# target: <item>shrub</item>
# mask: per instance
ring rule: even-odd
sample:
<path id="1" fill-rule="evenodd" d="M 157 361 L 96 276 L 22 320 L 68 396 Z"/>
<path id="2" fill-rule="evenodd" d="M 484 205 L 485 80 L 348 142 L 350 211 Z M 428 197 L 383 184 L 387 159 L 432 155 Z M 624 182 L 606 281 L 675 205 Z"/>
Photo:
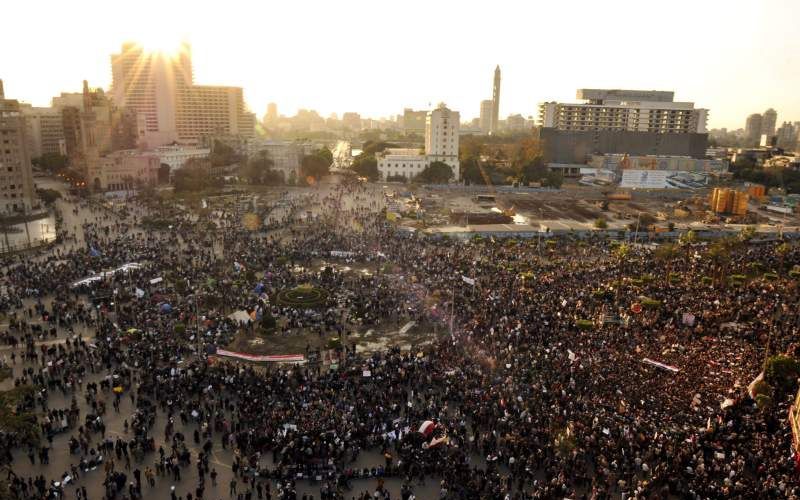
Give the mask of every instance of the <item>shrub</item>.
<path id="1" fill-rule="evenodd" d="M 653 275 L 649 274 L 643 274 L 640 279 L 644 283 L 651 283 L 655 281 L 655 277 Z"/>
<path id="2" fill-rule="evenodd" d="M 800 361 L 794 358 L 783 355 L 775 355 L 767 359 L 765 363 L 764 376 L 764 380 L 769 384 L 781 390 L 790 390 L 795 384 L 797 379 L 800 374 Z"/>
<path id="3" fill-rule="evenodd" d="M 174 329 L 175 334 L 181 335 L 185 333 L 186 331 L 186 326 L 182 323 L 179 323 L 175 324 Z"/>
<path id="4" fill-rule="evenodd" d="M 598 218 L 594 220 L 594 227 L 598 229 L 607 229 L 608 225 L 608 224 L 605 218 Z"/>
<path id="5" fill-rule="evenodd" d="M 768 272 L 763 274 L 764 279 L 770 281 L 774 281 L 778 279 L 779 277 L 777 273 L 772 272 Z"/>
<path id="6" fill-rule="evenodd" d="M 670 273 L 668 277 L 670 283 L 676 284 L 680 282 L 682 276 L 676 273 Z"/>
<path id="7" fill-rule="evenodd" d="M 799 269 L 796 267 L 789 271 L 789 276 L 796 279 L 799 278 L 800 278 L 800 269 Z"/>
<path id="8" fill-rule="evenodd" d="M 703 276 L 701 280 L 703 284 L 710 285 L 713 283 L 713 278 L 708 276 Z"/>
<path id="9" fill-rule="evenodd" d="M 661 302 L 661 301 L 646 297 L 642 298 L 641 303 L 644 308 L 651 309 L 656 309 L 660 307 L 662 303 Z"/>
<path id="10" fill-rule="evenodd" d="M 328 349 L 341 349 L 343 346 L 340 338 L 338 337 L 333 337 L 328 340 L 326 345 Z"/>
<path id="11" fill-rule="evenodd" d="M 591 330 L 594 326 L 594 325 L 593 321 L 585 319 L 580 319 L 576 321 L 576 323 L 577 327 L 581 330 Z"/>
<path id="12" fill-rule="evenodd" d="M 302 308 L 314 308 L 324 306 L 328 297 L 328 292 L 322 288 L 314 287 L 310 285 L 303 285 L 279 292 L 276 298 L 278 305 Z"/>

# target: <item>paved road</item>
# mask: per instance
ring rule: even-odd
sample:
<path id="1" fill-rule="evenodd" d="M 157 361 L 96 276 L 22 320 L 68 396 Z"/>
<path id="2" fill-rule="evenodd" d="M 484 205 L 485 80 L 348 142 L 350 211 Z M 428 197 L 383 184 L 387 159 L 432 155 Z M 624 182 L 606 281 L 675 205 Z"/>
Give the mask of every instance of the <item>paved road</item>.
<path id="1" fill-rule="evenodd" d="M 18 476 L 33 477 L 42 474 L 48 482 L 60 480 L 72 465 L 78 465 L 80 455 L 70 455 L 68 444 L 70 436 L 78 436 L 77 428 L 55 435 L 52 440 L 49 465 L 40 464 L 37 457 L 32 465 L 24 450 L 15 450 L 12 469 Z M 65 227 L 76 236 L 76 242 L 69 241 L 27 257 L 41 260 L 57 258 L 58 252 L 76 248 L 85 248 L 81 223 L 91 222 L 101 226 L 112 226 L 122 221 L 106 211 L 90 206 L 79 207 L 67 200 L 58 200 L 59 207 L 64 215 Z M 186 499 L 190 491 L 193 495 L 198 482 L 196 463 L 198 445 L 192 444 L 192 465 L 182 469 L 180 482 L 159 476 L 153 488 L 143 483 L 143 493 L 146 498 L 170 499 L 173 485 L 177 497 Z M 230 495 L 228 485 L 232 476 L 233 452 L 220 448 L 219 435 L 214 435 L 214 448 L 210 464 L 219 474 L 216 488 L 206 481 L 205 499 L 237 498 Z M 108 407 L 104 420 L 108 436 L 126 438 L 124 422 L 132 417 L 134 406 L 127 394 L 121 400 L 119 412 L 115 412 L 111 403 L 114 394 L 106 392 L 104 396 Z M 82 386 L 69 393 L 51 392 L 48 403 L 50 409 L 68 409 L 74 397 L 81 411 L 78 422 L 82 422 L 90 408 L 85 401 L 83 389 L 87 383 L 98 382 L 108 373 L 104 371 L 87 377 Z M 100 500 L 104 495 L 102 466 L 83 475 L 65 489 L 66 499 L 76 498 L 75 485 L 87 487 L 88 500 Z M 164 429 L 166 425 L 166 415 L 158 410 L 155 426 L 150 430 L 156 441 L 156 447 L 163 444 L 169 449 L 164 440 Z M 429 478 L 427 484 L 414 486 L 418 498 L 438 498 L 438 481 Z M 383 458 L 376 452 L 362 452 L 353 467 L 374 467 L 383 463 Z M 353 491 L 345 493 L 345 498 L 354 498 L 362 492 L 374 490 L 378 483 L 376 479 L 353 481 Z M 149 453 L 140 465 L 132 461 L 130 470 L 124 468 L 124 462 L 117 465 L 132 481 L 134 469 L 138 468 L 143 472 L 146 466 L 153 468 L 157 453 Z M 320 485 L 307 481 L 297 481 L 298 498 L 306 493 L 320 499 Z M 384 483 L 394 498 L 399 498 L 401 479 L 391 478 Z M 19 356 L 13 367 L 13 377 L 20 377 L 25 368 L 41 368 L 31 363 L 22 363 Z M 197 425 L 191 423 L 184 426 L 176 418 L 176 431 L 181 432 L 190 440 Z M 68 332 L 61 329 L 56 339 L 41 340 L 38 344 L 51 345 L 65 343 Z M 64 186 L 56 181 L 38 179 L 40 186 L 65 191 Z M 13 378 L 0 382 L 0 391 L 13 387 Z M 263 481 L 264 486 L 269 486 L 273 498 L 278 497 L 274 482 Z M 79 331 L 88 342 L 94 335 L 94 331 Z M 262 458 L 262 464 L 272 467 L 271 454 Z M 3 345 L 0 350 L 5 358 L 9 355 L 11 348 Z M 29 308 L 34 302 L 28 299 L 23 306 Z M 53 297 L 45 297 L 43 301 L 48 305 Z M 239 493 L 244 492 L 239 479 Z M 98 442 L 99 436 L 95 435 L 94 444 Z M 0 331 L 8 327 L 0 325 Z"/>

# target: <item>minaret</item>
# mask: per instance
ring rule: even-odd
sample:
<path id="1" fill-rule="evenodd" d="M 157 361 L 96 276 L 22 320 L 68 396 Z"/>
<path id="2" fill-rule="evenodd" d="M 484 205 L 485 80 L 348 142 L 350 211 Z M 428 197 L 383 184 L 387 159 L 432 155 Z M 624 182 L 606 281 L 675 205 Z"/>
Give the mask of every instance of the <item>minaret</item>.
<path id="1" fill-rule="evenodd" d="M 498 64 L 494 72 L 493 93 L 493 101 L 492 118 L 490 132 L 494 136 L 498 131 L 499 107 L 500 99 L 501 72 Z"/>

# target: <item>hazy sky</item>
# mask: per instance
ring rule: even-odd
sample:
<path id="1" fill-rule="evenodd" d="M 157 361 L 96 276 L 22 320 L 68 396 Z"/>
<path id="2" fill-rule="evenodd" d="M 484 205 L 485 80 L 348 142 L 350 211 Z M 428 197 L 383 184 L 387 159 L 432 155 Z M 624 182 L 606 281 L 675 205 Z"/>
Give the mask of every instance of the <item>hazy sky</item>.
<path id="1" fill-rule="evenodd" d="M 538 102 L 549 100 L 572 101 L 578 87 L 675 90 L 677 98 L 710 109 L 710 127 L 742 128 L 747 114 L 775 107 L 779 121 L 800 119 L 800 0 L 748 1 L 682 0 L 669 2 L 637 1 L 438 0 L 372 1 L 235 0 L 213 1 L 139 0 L 135 2 L 12 0 L 3 4 L 0 34 L 0 78 L 4 78 L 7 97 L 47 106 L 51 97 L 63 91 L 79 91 L 83 79 L 107 89 L 111 76 L 109 56 L 127 39 L 150 45 L 175 45 L 182 37 L 192 43 L 195 83 L 243 86 L 249 107 L 261 118 L 269 101 L 277 101 L 280 114 L 293 114 L 299 108 L 317 109 L 323 116 L 355 110 L 365 116 L 378 117 L 401 113 L 404 107 L 422 108 L 443 101 L 467 118 L 478 116 L 480 100 L 490 98 L 494 65 L 500 64 L 503 74 L 500 117 L 513 113 L 535 115 Z"/>

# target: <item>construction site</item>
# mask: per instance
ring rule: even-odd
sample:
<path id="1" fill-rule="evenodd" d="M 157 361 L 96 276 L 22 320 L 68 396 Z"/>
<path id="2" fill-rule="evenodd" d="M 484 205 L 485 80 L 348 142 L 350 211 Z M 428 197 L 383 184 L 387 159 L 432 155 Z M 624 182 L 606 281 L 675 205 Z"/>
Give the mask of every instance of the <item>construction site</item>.
<path id="1" fill-rule="evenodd" d="M 796 210 L 798 200 L 782 199 L 780 205 L 767 197 L 762 186 L 684 190 L 674 189 L 650 190 L 574 185 L 567 185 L 557 190 L 503 187 L 498 189 L 460 186 L 393 190 L 393 186 L 385 186 L 384 190 L 390 198 L 389 209 L 402 224 L 414 228 L 458 227 L 460 232 L 485 229 L 478 226 L 502 225 L 514 230 L 557 232 L 573 231 L 620 230 L 657 233 L 678 231 L 699 227 L 722 227 L 733 225 L 785 228 L 800 226 Z"/>

